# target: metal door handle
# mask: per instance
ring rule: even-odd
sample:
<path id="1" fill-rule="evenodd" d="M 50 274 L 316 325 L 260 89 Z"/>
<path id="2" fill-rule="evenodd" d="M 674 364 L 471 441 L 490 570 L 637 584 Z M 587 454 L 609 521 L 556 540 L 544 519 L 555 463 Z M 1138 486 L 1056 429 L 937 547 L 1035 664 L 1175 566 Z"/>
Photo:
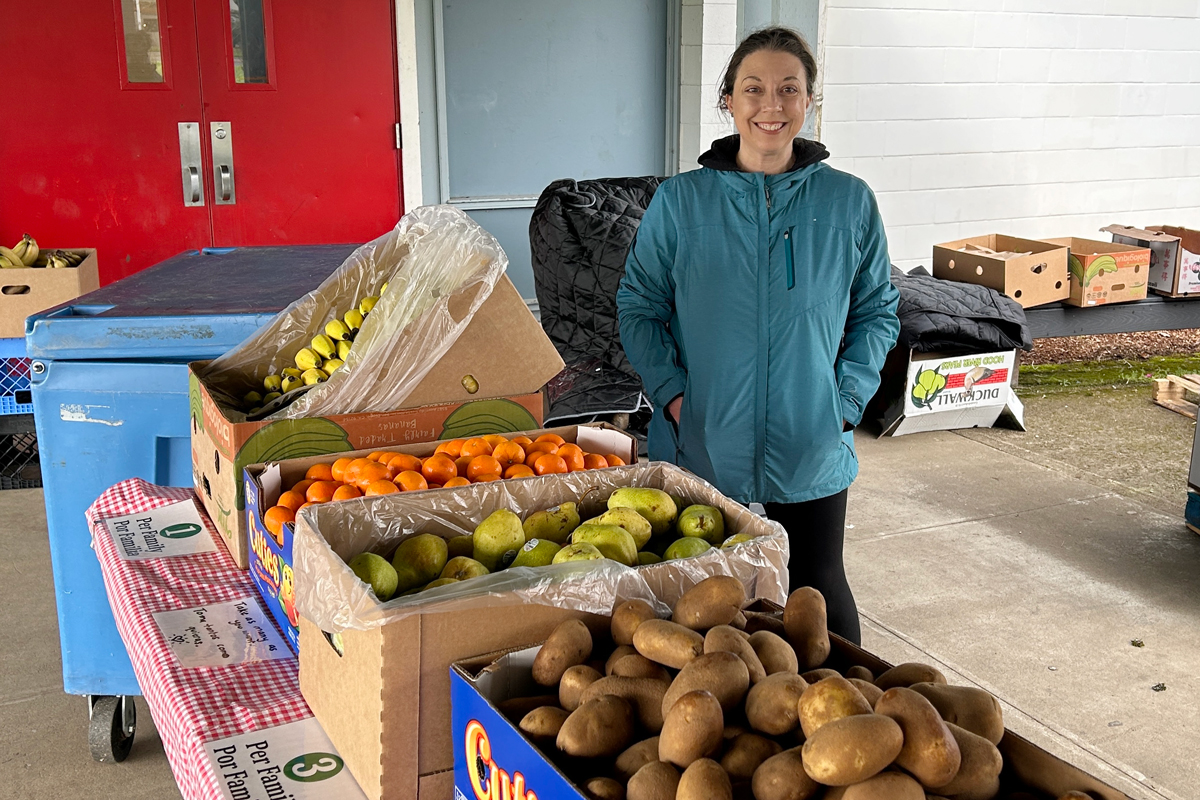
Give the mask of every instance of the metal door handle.
<path id="1" fill-rule="evenodd" d="M 218 205 L 236 204 L 236 172 L 234 166 L 232 143 L 232 124 L 228 121 L 210 122 L 210 138 L 215 188 L 215 196 L 214 203 Z"/>
<path id="2" fill-rule="evenodd" d="M 200 202 L 201 196 L 201 187 L 198 167 L 193 166 L 188 166 L 189 175 L 189 179 L 191 190 L 191 203 L 196 204 Z"/>
<path id="3" fill-rule="evenodd" d="M 200 143 L 199 122 L 180 122 L 178 126 L 180 149 L 183 199 L 185 207 L 204 206 L 203 184 L 201 178 L 202 160 Z"/>

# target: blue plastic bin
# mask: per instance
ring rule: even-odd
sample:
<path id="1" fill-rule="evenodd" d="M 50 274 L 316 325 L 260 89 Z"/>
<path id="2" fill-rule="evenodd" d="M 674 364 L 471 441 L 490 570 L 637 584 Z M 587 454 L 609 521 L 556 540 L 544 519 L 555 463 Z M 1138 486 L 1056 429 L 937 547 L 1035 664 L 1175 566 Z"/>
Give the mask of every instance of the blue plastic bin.
<path id="1" fill-rule="evenodd" d="M 140 693 L 127 653 L 116 629 L 84 516 L 87 507 L 109 486 L 135 476 L 160 485 L 192 486 L 187 362 L 216 357 L 238 344 L 290 303 L 312 289 L 343 262 L 355 245 L 245 248 L 187 252 L 63 305 L 26 319 L 26 343 L 31 366 L 33 408 L 38 439 L 57 605 L 65 692 L 83 695 L 131 695 Z"/>

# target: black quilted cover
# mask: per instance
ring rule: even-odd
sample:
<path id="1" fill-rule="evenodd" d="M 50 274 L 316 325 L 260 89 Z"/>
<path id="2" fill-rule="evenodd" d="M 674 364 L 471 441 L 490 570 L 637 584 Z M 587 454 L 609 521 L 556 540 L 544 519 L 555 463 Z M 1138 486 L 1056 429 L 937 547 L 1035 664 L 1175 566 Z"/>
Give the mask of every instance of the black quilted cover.
<path id="1" fill-rule="evenodd" d="M 924 352 L 967 349 L 976 352 L 1015 349 L 1032 350 L 1032 339 L 1023 309 L 1016 301 L 987 287 L 966 283 L 940 280 L 929 275 L 923 268 L 919 267 L 906 274 L 893 266 L 892 281 L 901 294 L 897 313 L 902 324 L 897 347 Z"/>
<path id="2" fill-rule="evenodd" d="M 542 326 L 567 366 L 546 388 L 550 406 L 546 422 L 633 412 L 650 407 L 639 378 L 625 356 L 619 337 L 615 295 L 624 272 L 626 257 L 645 209 L 663 177 L 641 177 L 576 181 L 568 178 L 554 182 L 543 191 L 531 216 L 530 233 L 532 263 Z"/>

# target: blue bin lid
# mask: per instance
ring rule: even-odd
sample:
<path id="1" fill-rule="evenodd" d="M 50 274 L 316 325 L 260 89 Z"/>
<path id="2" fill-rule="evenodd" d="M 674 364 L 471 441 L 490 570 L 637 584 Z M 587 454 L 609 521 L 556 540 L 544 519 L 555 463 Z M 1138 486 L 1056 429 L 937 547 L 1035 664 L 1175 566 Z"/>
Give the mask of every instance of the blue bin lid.
<path id="1" fill-rule="evenodd" d="M 234 347 L 298 298 L 317 287 L 358 245 L 327 245 L 221 248 L 187 251 L 133 275 L 66 303 L 30 316 L 26 321 L 26 344 L 29 357 L 62 360 L 108 360 L 187 361 L 214 358 Z"/>

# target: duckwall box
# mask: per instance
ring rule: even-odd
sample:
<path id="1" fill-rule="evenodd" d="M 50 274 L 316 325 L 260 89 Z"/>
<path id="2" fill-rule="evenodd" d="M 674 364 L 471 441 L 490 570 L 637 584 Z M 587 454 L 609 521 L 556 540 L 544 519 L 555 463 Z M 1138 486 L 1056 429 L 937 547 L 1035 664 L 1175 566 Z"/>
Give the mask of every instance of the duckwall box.
<path id="1" fill-rule="evenodd" d="M 458 662 L 451 666 L 451 710 L 454 746 L 454 797 L 469 800 L 491 800 L 496 797 L 526 800 L 541 798 L 588 800 L 588 796 L 561 770 L 548 760 L 496 706 L 509 698 L 543 694 L 545 689 L 534 684 L 529 670 L 540 645 L 521 650 L 496 653 Z M 1007 796 L 1006 791 L 1034 790 L 1055 798 L 1072 789 L 1083 791 L 1103 800 L 1129 800 L 1123 793 L 1063 761 L 1008 730 L 998 746 L 1005 761 L 1000 797 Z M 832 654 L 826 665 L 841 671 L 855 664 L 868 667 L 876 676 L 892 666 L 841 638 L 831 634 Z M 589 764 L 596 774 L 604 774 L 601 768 Z"/>

